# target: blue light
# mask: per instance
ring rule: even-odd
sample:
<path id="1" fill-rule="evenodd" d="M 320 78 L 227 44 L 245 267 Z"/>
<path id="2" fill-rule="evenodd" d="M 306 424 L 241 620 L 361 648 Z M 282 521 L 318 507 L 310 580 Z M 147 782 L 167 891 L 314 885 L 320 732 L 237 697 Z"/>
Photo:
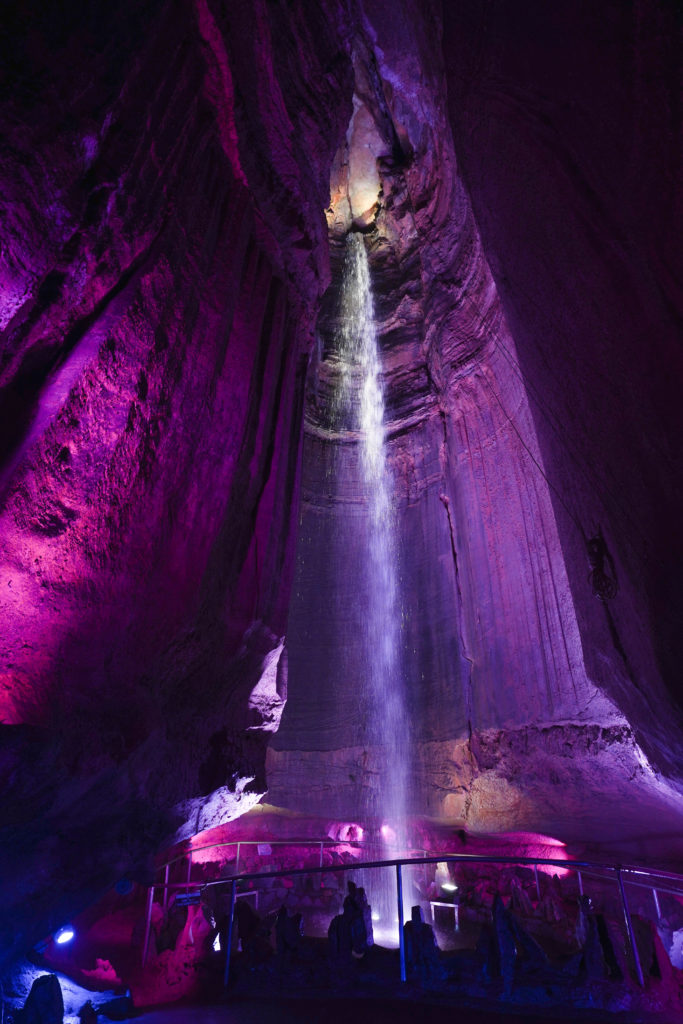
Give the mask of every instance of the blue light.
<path id="1" fill-rule="evenodd" d="M 71 925 L 66 925 L 59 929 L 54 935 L 54 939 L 56 943 L 61 945 L 69 942 L 75 937 L 75 932 Z"/>

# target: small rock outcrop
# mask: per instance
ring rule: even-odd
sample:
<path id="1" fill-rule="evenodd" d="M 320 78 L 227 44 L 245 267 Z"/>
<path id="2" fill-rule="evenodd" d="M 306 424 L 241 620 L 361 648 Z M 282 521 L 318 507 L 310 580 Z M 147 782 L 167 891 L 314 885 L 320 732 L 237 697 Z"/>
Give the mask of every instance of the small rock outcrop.
<path id="1" fill-rule="evenodd" d="M 64 1015 L 64 1001 L 58 978 L 53 974 L 48 974 L 37 977 L 34 981 L 24 1006 L 15 1017 L 16 1024 L 62 1024 Z"/>

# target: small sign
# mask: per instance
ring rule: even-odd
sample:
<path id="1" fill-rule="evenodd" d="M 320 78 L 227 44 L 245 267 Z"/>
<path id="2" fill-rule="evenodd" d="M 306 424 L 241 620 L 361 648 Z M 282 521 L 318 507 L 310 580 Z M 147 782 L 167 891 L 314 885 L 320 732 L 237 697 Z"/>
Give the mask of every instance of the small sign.
<path id="1" fill-rule="evenodd" d="M 260 856 L 270 856 L 272 853 L 272 849 L 270 844 L 257 844 L 257 851 Z"/>

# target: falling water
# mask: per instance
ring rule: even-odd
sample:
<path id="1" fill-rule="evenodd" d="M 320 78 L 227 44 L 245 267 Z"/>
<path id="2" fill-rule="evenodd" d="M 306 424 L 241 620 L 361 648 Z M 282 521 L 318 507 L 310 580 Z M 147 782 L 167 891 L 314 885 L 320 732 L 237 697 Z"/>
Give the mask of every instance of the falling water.
<path id="1" fill-rule="evenodd" d="M 367 501 L 367 569 L 368 603 L 365 640 L 365 695 L 368 703 L 367 742 L 377 760 L 374 766 L 381 781 L 374 807 L 364 809 L 382 822 L 383 856 L 396 858 L 398 848 L 405 843 L 405 831 L 409 754 L 408 720 L 403 699 L 404 688 L 400 641 L 401 607 L 398 586 L 396 525 L 392 506 L 393 484 L 387 459 L 385 408 L 381 359 L 376 331 L 369 265 L 363 237 L 352 233 L 348 238 L 341 297 L 341 312 L 338 342 L 341 371 L 338 403 L 351 412 L 351 421 L 358 433 L 359 459 L 363 491 Z M 385 930 L 396 915 L 395 884 L 390 870 L 385 868 L 383 883 L 378 888 L 376 871 L 366 880 L 374 910 L 378 910 Z"/>

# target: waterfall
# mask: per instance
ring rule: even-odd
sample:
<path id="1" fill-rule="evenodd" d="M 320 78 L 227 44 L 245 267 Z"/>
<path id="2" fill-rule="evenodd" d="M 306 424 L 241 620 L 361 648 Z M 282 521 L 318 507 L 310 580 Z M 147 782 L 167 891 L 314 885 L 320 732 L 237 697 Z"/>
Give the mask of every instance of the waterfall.
<path id="1" fill-rule="evenodd" d="M 369 264 L 363 237 L 355 233 L 348 236 L 342 288 L 338 341 L 340 380 L 337 399 L 340 411 L 343 407 L 358 436 L 360 478 L 367 507 L 367 615 L 364 642 L 365 694 L 368 711 L 366 742 L 380 760 L 373 765 L 381 781 L 378 802 L 372 808 L 362 808 L 381 821 L 382 855 L 391 859 L 404 847 L 410 753 L 408 718 L 405 707 L 401 649 L 401 606 L 398 581 L 398 552 L 395 515 L 392 503 L 393 483 L 388 467 L 382 365 L 376 329 Z M 384 931 L 396 917 L 396 902 L 393 872 L 371 872 L 366 882 L 374 909 L 379 912 Z M 377 883 L 378 874 L 387 875 L 380 887 Z"/>

